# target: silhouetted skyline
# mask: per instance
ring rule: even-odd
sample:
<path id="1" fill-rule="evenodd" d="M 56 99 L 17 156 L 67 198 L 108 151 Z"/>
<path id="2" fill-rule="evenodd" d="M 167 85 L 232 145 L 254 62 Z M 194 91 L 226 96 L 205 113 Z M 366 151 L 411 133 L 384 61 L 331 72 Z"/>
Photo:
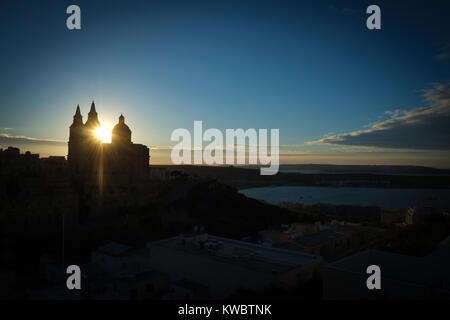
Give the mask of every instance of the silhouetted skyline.
<path id="1" fill-rule="evenodd" d="M 101 123 L 112 128 L 122 111 L 135 129 L 134 140 L 152 148 L 152 163 L 170 163 L 170 133 L 177 128 L 192 128 L 193 120 L 202 120 L 206 128 L 280 128 L 280 163 L 393 164 L 404 164 L 449 167 L 450 80 L 449 76 L 450 50 L 448 5 L 445 1 L 417 2 L 413 1 L 377 2 L 382 11 L 382 30 L 368 31 L 365 25 L 367 1 L 287 2 L 253 1 L 238 2 L 130 1 L 77 1 L 82 13 L 82 30 L 70 31 L 65 26 L 69 1 L 3 1 L 0 9 L 2 70 L 0 77 L 0 147 L 15 146 L 45 155 L 67 155 L 68 125 L 78 102 L 84 115 L 88 112 L 90 103 L 94 99 L 101 114 Z"/>

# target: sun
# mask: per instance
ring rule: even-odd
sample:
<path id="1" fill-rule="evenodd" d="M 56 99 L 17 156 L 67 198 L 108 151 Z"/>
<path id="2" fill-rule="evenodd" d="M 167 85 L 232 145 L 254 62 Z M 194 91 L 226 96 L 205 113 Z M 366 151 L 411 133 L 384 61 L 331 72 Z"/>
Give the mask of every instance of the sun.
<path id="1" fill-rule="evenodd" d="M 102 126 L 100 127 L 99 127 L 95 130 L 95 134 L 98 139 L 105 143 L 111 142 L 111 131 L 108 127 Z"/>

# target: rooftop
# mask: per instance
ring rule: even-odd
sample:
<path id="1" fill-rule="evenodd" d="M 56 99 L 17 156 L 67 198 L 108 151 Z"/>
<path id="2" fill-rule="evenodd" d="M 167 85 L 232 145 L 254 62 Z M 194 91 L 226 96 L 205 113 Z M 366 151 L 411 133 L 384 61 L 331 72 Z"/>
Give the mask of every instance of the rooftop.
<path id="1" fill-rule="evenodd" d="M 132 248 L 128 246 L 119 243 L 113 242 L 111 242 L 101 247 L 96 250 L 98 251 L 105 254 L 113 256 L 119 256 L 123 255 L 131 250 L 132 250 Z"/>
<path id="2" fill-rule="evenodd" d="M 320 257 L 294 251 L 260 245 L 237 240 L 203 234 L 197 234 L 197 236 L 201 236 L 201 240 L 198 240 L 194 243 L 182 244 L 183 240 L 191 241 L 195 235 L 191 233 L 187 235 L 183 235 L 153 242 L 150 244 L 178 250 L 182 250 L 194 254 L 204 255 L 212 259 L 218 259 L 224 262 L 236 264 L 240 264 L 245 267 L 265 272 L 286 272 L 295 267 L 301 266 L 313 262 L 318 261 Z"/>
<path id="3" fill-rule="evenodd" d="M 450 290 L 450 273 L 447 271 L 450 270 L 450 250 L 443 248 L 437 248 L 439 249 L 425 257 L 419 257 L 375 250 L 367 250 L 328 264 L 327 268 L 330 268 L 347 272 L 366 275 L 366 268 L 370 265 L 379 265 L 384 278 L 411 283 L 438 286 Z"/>

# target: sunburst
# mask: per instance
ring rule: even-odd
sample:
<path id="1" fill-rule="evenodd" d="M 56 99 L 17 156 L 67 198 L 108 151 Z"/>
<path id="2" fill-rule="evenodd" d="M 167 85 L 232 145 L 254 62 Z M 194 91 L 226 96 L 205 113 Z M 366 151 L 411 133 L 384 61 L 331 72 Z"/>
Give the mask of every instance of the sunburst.
<path id="1" fill-rule="evenodd" d="M 95 134 L 98 139 L 105 143 L 111 142 L 111 129 L 105 126 L 100 126 L 102 127 L 98 127 L 95 131 Z"/>

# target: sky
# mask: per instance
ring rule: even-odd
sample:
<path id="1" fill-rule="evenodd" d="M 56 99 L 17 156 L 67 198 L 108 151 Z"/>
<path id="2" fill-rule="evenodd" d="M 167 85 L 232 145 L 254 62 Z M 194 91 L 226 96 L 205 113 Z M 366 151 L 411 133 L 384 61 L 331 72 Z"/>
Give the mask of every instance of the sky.
<path id="1" fill-rule="evenodd" d="M 0 148 L 14 146 L 44 155 L 67 155 L 69 128 L 78 103 L 85 120 L 93 99 L 102 124 L 112 128 L 122 112 L 132 132 L 132 141 L 150 146 L 152 164 L 170 163 L 170 149 L 177 143 L 170 140 L 171 133 L 178 128 L 193 130 L 194 120 L 202 120 L 204 128 L 263 128 L 280 130 L 280 159 L 282 164 L 297 163 L 422 165 L 450 169 L 450 6 L 447 1 L 186 1 L 40 1 L 2 0 L 0 6 Z M 76 3 L 81 9 L 81 30 L 68 30 L 66 7 Z M 381 8 L 381 30 L 368 30 L 366 8 L 375 3 Z"/>

